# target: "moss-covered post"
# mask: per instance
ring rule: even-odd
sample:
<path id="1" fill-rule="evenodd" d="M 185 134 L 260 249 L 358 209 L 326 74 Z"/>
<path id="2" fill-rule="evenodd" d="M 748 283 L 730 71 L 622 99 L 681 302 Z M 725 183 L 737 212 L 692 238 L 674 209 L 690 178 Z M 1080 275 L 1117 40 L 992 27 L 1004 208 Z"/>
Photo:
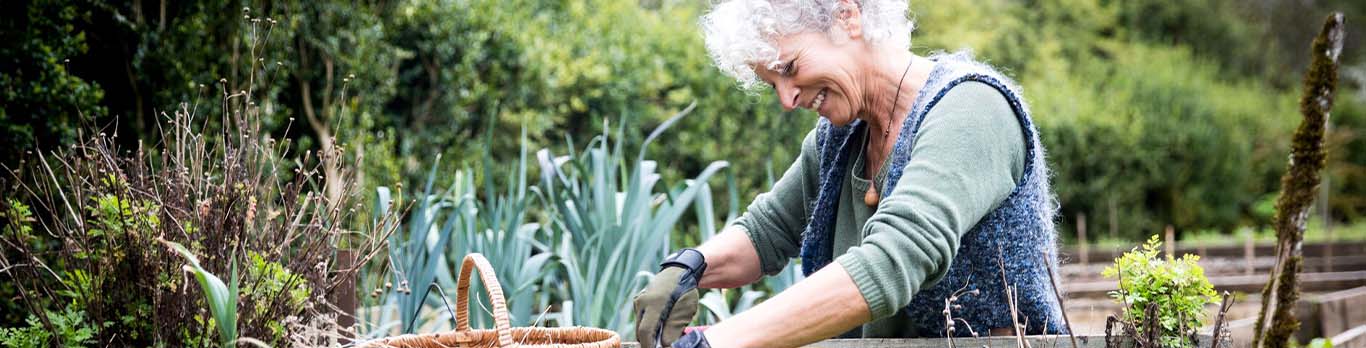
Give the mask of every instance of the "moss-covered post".
<path id="1" fill-rule="evenodd" d="M 1301 245 L 1310 209 L 1325 161 L 1324 141 L 1325 125 L 1331 109 L 1337 81 L 1338 60 L 1343 44 L 1345 23 L 1342 13 L 1334 13 L 1328 17 L 1321 31 L 1312 44 L 1310 64 L 1304 80 L 1304 90 L 1300 102 L 1300 110 L 1304 119 L 1293 135 L 1289 167 L 1282 179 L 1281 194 L 1276 203 L 1274 226 L 1277 236 L 1277 261 L 1270 280 L 1262 294 L 1262 307 L 1259 313 L 1253 345 L 1257 348 L 1290 348 L 1289 338 L 1300 328 L 1293 311 L 1299 295 L 1297 275 L 1302 266 Z"/>

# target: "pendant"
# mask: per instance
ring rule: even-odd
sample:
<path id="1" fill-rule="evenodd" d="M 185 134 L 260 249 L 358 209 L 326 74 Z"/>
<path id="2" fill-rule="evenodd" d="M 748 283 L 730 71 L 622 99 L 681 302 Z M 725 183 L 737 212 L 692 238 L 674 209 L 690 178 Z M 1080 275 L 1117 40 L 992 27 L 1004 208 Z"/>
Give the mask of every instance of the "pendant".
<path id="1" fill-rule="evenodd" d="M 878 193 L 876 189 L 876 185 L 870 184 L 869 188 L 866 192 L 864 198 L 864 203 L 869 207 L 876 207 L 879 200 Z"/>

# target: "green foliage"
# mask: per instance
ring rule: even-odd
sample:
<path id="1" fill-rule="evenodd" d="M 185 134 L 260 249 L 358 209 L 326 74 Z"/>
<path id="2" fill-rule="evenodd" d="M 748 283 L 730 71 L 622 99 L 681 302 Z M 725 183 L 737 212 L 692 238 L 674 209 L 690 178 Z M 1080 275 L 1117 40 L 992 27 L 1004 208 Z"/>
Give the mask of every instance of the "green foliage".
<path id="1" fill-rule="evenodd" d="M 1314 338 L 1304 347 L 1309 348 L 1333 348 L 1332 340 L 1320 337 L 1318 338 Z"/>
<path id="2" fill-rule="evenodd" d="M 513 134 L 524 128 L 534 148 L 559 145 L 564 138 L 585 139 L 594 136 L 595 126 L 610 118 L 630 122 L 621 141 L 634 147 L 648 130 L 691 101 L 698 102 L 694 115 L 676 127 L 670 146 L 649 150 L 662 166 L 679 169 L 663 173 L 666 181 L 683 180 L 680 174 L 700 171 L 712 161 L 724 159 L 758 174 L 768 160 L 783 164 L 795 157 L 800 139 L 814 122 L 815 115 L 803 115 L 809 122 L 790 122 L 794 114 L 780 113 L 770 97 L 754 98 L 737 89 L 734 82 L 718 73 L 701 47 L 701 37 L 689 29 L 705 5 L 698 3 L 668 3 L 649 9 L 634 1 L 602 0 L 556 3 L 478 0 L 474 1 L 408 1 L 398 4 L 391 39 L 412 55 L 401 58 L 399 91 L 389 109 L 397 127 L 404 128 L 398 146 L 405 158 L 429 156 L 421 150 L 439 147 L 455 167 L 475 163 L 485 147 L 491 150 L 495 160 L 513 161 L 519 145 L 513 136 L 492 137 L 487 143 L 472 140 L 482 133 Z M 738 175 L 737 184 L 745 197 L 751 197 L 760 191 L 762 176 Z M 774 149 L 767 154 L 751 150 L 757 148 Z"/>
<path id="3" fill-rule="evenodd" d="M 16 95 L 6 110 L 29 104 L 62 109 L 33 115 L 59 133 L 75 124 L 71 105 L 90 105 L 88 114 L 124 115 L 116 127 L 122 144 L 155 143 L 156 112 L 227 91 L 253 90 L 273 116 L 261 120 L 264 130 L 293 139 L 305 150 L 347 144 L 365 159 L 356 174 L 365 193 L 381 186 L 419 187 L 432 154 L 444 154 L 443 173 L 478 165 L 486 148 L 495 162 L 512 162 L 520 144 L 512 135 L 525 128 L 530 147 L 562 150 L 562 138 L 590 139 L 605 118 L 628 120 L 622 141 L 637 146 L 644 132 L 690 101 L 697 101 L 696 115 L 675 127 L 670 145 L 649 150 L 664 168 L 663 181 L 676 182 L 719 159 L 732 163 L 740 199 L 721 204 L 742 205 L 764 189 L 763 167 L 789 164 L 817 116 L 809 112 L 781 112 L 769 93 L 746 94 L 712 66 L 694 27 L 705 2 L 578 0 L 564 2 L 463 0 L 340 3 L 285 1 L 257 7 L 245 1 L 168 2 L 164 12 L 150 4 L 100 2 L 45 6 L 41 0 L 25 6 L 34 25 L 4 32 L 13 52 L 47 55 L 18 69 L 51 97 L 78 98 L 81 102 L 54 102 L 38 95 Z M 1307 63 L 1298 55 L 1325 9 L 1336 6 L 1354 16 L 1366 10 L 1359 5 L 1275 0 L 1254 6 L 1237 0 L 1030 0 L 952 0 L 913 4 L 915 50 L 921 53 L 968 48 L 1020 81 L 1041 129 L 1065 217 L 1082 214 L 1103 222 L 1113 213 L 1123 238 L 1138 239 L 1171 223 L 1179 231 L 1213 229 L 1225 232 L 1270 221 L 1254 212 L 1258 198 L 1274 192 L 1280 157 L 1292 126 L 1284 121 L 1293 111 L 1295 72 Z M 1362 152 L 1341 150 L 1330 166 L 1332 214 L 1341 220 L 1366 214 Z M 1341 118 L 1330 141 L 1346 150 L 1361 142 L 1363 100 L 1340 102 Z M 473 170 L 475 184 L 506 179 Z M 26 43 L 55 48 L 62 54 L 18 48 Z M 0 125 L 13 128 L 24 123 L 10 112 Z M 1348 63 L 1360 56 L 1360 47 L 1349 45 Z M 61 77 L 68 82 L 31 80 L 34 76 Z M 72 77 L 59 61 L 72 57 Z M 207 118 L 206 125 L 220 127 L 218 118 Z"/>
<path id="4" fill-rule="evenodd" d="M 1366 217 L 1366 195 L 1358 194 L 1366 191 L 1366 152 L 1358 149 L 1366 149 L 1366 92 L 1366 65 L 1359 69 L 1359 80 L 1353 81 L 1345 76 L 1341 82 L 1345 85 L 1351 82 L 1357 82 L 1356 86 L 1343 86 L 1338 94 L 1338 99 L 1329 120 L 1329 128 L 1327 134 L 1327 162 L 1324 174 L 1325 180 L 1323 184 L 1327 190 L 1327 198 L 1331 213 L 1338 219 L 1345 218 L 1352 221 L 1361 221 L 1360 217 Z"/>
<path id="5" fill-rule="evenodd" d="M 753 307 L 759 303 L 766 293 L 762 291 L 753 290 L 748 287 L 743 287 L 737 291 L 715 290 L 707 291 L 699 301 L 699 305 L 711 315 L 704 316 L 702 323 L 707 324 L 718 323 Z M 729 299 L 727 293 L 739 293 L 738 297 L 733 300 Z"/>
<path id="6" fill-rule="evenodd" d="M 364 331 L 382 334 L 387 331 L 388 323 L 399 322 L 401 332 L 411 332 L 437 320 L 421 314 L 429 307 L 437 307 L 435 319 L 452 320 L 443 300 L 430 294 L 437 292 L 428 287 L 433 284 L 444 291 L 458 288 L 454 277 L 455 263 L 469 253 L 478 252 L 490 259 L 507 299 L 512 323 L 519 326 L 533 324 L 535 314 L 532 310 L 536 302 L 547 303 L 546 292 L 539 289 L 551 254 L 546 252 L 544 232 L 540 224 L 528 221 L 532 196 L 528 195 L 527 170 L 526 139 L 519 159 L 506 176 L 512 178 L 502 187 L 489 180 L 477 187 L 468 171 L 457 171 L 450 186 L 440 192 L 433 191 L 440 158 L 433 164 L 419 201 L 411 208 L 405 230 L 392 221 L 375 222 L 399 231 L 390 236 L 388 261 L 392 269 L 392 278 L 382 277 L 386 285 L 371 284 L 373 298 L 383 297 L 377 301 L 362 304 L 370 306 L 398 306 L 398 321 L 388 316 L 387 312 L 369 320 L 372 325 Z M 377 189 L 376 210 L 382 215 L 387 211 L 399 209 L 400 200 L 393 199 L 387 186 Z M 472 325 L 492 325 L 492 317 L 485 312 L 471 311 Z M 499 175 L 496 164 L 487 157 L 483 167 L 486 176 Z"/>
<path id="7" fill-rule="evenodd" d="M 33 0 L 15 6 L 22 15 L 1 24 L 0 128 L 16 136 L 0 140 L 0 163 L 13 164 L 24 148 L 53 149 L 73 142 L 83 119 L 107 124 L 124 148 L 172 141 L 155 126 L 164 111 L 186 102 L 205 140 L 233 141 L 231 116 L 211 113 L 221 94 L 247 91 L 264 116 L 246 124 L 260 126 L 258 135 L 234 139 L 278 138 L 290 154 L 357 154 L 356 192 L 389 192 L 418 199 L 356 213 L 354 222 L 307 216 L 305 226 L 400 226 L 385 214 L 410 214 L 393 239 L 395 272 L 375 271 L 364 286 L 382 291 L 365 305 L 408 303 L 408 313 L 427 312 L 404 330 L 445 316 L 436 297 L 418 296 L 433 282 L 451 290 L 452 254 L 479 251 L 491 256 L 511 301 L 514 323 L 536 322 L 538 305 L 571 304 L 563 321 L 623 328 L 618 311 L 643 273 L 633 273 L 634 263 L 605 275 L 620 235 L 644 235 L 619 258 L 644 265 L 669 244 L 693 244 L 715 229 L 721 205 L 693 205 L 699 219 L 663 218 L 689 204 L 680 195 L 695 189 L 695 202 L 712 202 L 706 174 L 719 159 L 729 162 L 727 218 L 766 187 L 764 169 L 788 164 L 817 117 L 809 112 L 780 112 L 769 93 L 746 94 L 713 67 L 695 27 L 706 2 L 605 0 L 535 1 L 452 0 L 339 3 L 289 0 L 259 6 L 240 0 L 180 2 L 86 2 L 62 4 Z M 1233 0 L 978 0 L 912 2 L 917 53 L 968 48 L 1019 81 L 1039 123 L 1065 220 L 1084 212 L 1096 227 L 1114 213 L 1122 238 L 1139 238 L 1172 223 L 1180 231 L 1229 231 L 1270 221 L 1261 207 L 1273 195 L 1294 113 L 1292 84 L 1303 62 L 1275 55 L 1305 49 L 1301 16 L 1317 22 L 1325 6 L 1344 6 L 1351 16 L 1362 13 L 1362 6 L 1274 0 L 1252 7 Z M 249 186 L 252 199 L 211 193 L 241 194 L 216 181 L 235 175 L 219 169 L 239 166 L 212 162 L 191 178 L 162 173 L 211 190 L 164 190 L 144 182 L 107 183 L 93 170 L 57 178 L 78 187 L 81 177 L 110 191 L 171 192 L 155 206 L 133 194 L 84 196 L 71 201 L 77 216 L 56 218 L 91 222 L 92 247 L 79 249 L 86 264 L 51 263 L 75 288 L 62 295 L 112 294 L 91 303 L 86 315 L 137 337 L 123 345 L 151 345 L 150 313 L 172 312 L 162 320 L 198 328 L 182 310 L 203 307 L 199 302 L 160 301 L 168 310 L 137 299 L 149 289 L 177 290 L 179 262 L 165 273 L 138 275 L 134 266 L 167 263 L 161 252 L 133 248 L 154 235 L 187 236 L 183 244 L 203 255 L 206 268 L 223 273 L 230 259 L 250 263 L 251 253 L 218 255 L 231 244 L 208 236 L 267 235 L 300 209 L 277 209 L 311 199 L 271 185 Z M 1343 97 L 1333 115 L 1329 145 L 1329 200 L 1334 218 L 1366 215 L 1366 151 L 1354 151 L 1366 140 L 1366 99 Z M 249 278 L 264 279 L 263 287 L 295 294 L 290 278 L 331 279 L 310 270 L 317 260 L 287 252 L 258 254 L 263 262 L 244 271 L 243 295 L 254 297 Z M 645 134 L 692 100 L 697 108 L 661 142 L 633 157 L 621 149 L 644 148 Z M 32 251 L 54 252 L 62 242 L 13 223 L 4 226 L 6 238 L 26 239 Z M 243 299 L 242 336 L 278 334 L 280 326 L 252 327 L 259 303 Z M 526 148 L 546 149 L 548 163 L 541 163 L 541 185 L 526 184 Z M 23 320 L 12 288 L 21 282 L 1 282 L 6 319 Z M 287 177 L 296 164 L 272 157 L 251 162 L 272 168 L 266 176 Z M 610 133 L 596 125 L 621 119 L 611 142 L 599 138 L 577 153 L 573 141 Z M 782 277 L 752 291 L 779 290 L 796 277 Z M 742 307 L 743 291 L 726 296 L 727 311 Z M 424 182 L 451 183 L 445 192 L 416 189 Z M 246 201 L 261 205 L 257 219 L 244 219 Z M 655 227 L 619 222 L 608 217 L 654 220 Z M 166 147 L 148 146 L 147 159 L 165 155 Z M 230 158 L 211 146 L 200 158 Z M 274 240 L 247 238 L 246 251 Z M 305 170 L 296 186 L 317 184 Z M 363 239 L 346 237 L 342 244 L 366 245 Z M 445 244 L 429 245 L 446 229 Z M 1362 57 L 1357 45 L 1344 59 Z"/>
<path id="8" fill-rule="evenodd" d="M 378 233 L 348 226 L 354 178 L 340 145 L 324 151 L 295 153 L 292 141 L 278 141 L 263 128 L 276 106 L 262 97 L 271 89 L 256 40 L 268 41 L 265 24 L 275 21 L 247 16 L 244 41 L 251 43 L 240 61 L 252 62 L 245 84 L 219 80 L 224 92 L 216 107 L 200 107 L 188 100 L 152 128 L 159 131 L 159 141 L 132 151 L 118 146 L 118 136 L 85 129 L 79 142 L 50 152 L 36 152 L 42 157 L 7 170 L 5 196 L 44 209 L 35 219 L 43 234 L 24 227 L 31 221 L 7 220 L 3 236 L 6 280 L 4 306 L 37 312 L 63 304 L 87 314 L 99 346 L 212 345 L 246 341 L 285 345 L 292 337 L 287 320 L 310 323 L 321 317 L 334 318 L 339 310 L 327 303 L 330 291 L 343 283 L 348 271 L 329 261 L 347 239 L 355 254 L 367 257 L 383 242 L 369 239 Z M 157 241 L 174 242 L 185 256 L 192 256 L 189 268 L 202 289 L 185 284 L 184 261 Z M 5 211 L 23 212 L 22 206 L 9 202 Z M 241 280 L 236 264 L 248 261 Z M 232 273 L 229 283 L 212 275 Z"/>
<path id="9" fill-rule="evenodd" d="M 1073 0 L 1041 0 L 1027 4 L 1009 1 L 946 1 L 916 9 L 920 29 L 915 42 L 930 48 L 969 48 L 1019 81 L 1038 125 L 1054 176 L 1053 182 L 1067 222 L 1084 213 L 1093 226 L 1104 227 L 1113 213 L 1120 239 L 1138 239 L 1171 224 L 1179 231 L 1210 229 L 1229 232 L 1239 227 L 1269 223 L 1269 218 L 1255 213 L 1255 204 L 1274 189 L 1293 124 L 1294 92 L 1281 89 L 1267 80 L 1230 71 L 1225 62 L 1242 59 L 1238 50 L 1222 50 L 1220 45 L 1258 47 L 1230 16 L 1210 16 L 1198 9 L 1227 7 L 1222 0 L 1202 0 L 1175 5 L 1165 1 L 1102 2 Z M 1194 15 L 1209 17 L 1208 23 L 1189 24 L 1179 42 L 1160 40 L 1160 24 L 1136 24 L 1132 21 L 1171 22 Z M 1205 37 L 1231 37 L 1234 43 L 1212 42 Z M 1155 6 L 1174 12 L 1135 12 Z M 1228 32 L 1225 36 L 1195 34 L 1209 31 Z"/>
<path id="10" fill-rule="evenodd" d="M 1245 74 L 1256 74 L 1271 66 L 1279 56 L 1263 53 L 1273 49 L 1274 42 L 1258 38 L 1269 28 L 1264 22 L 1249 21 L 1239 14 L 1248 12 L 1246 2 L 1238 0 L 1213 0 L 1191 1 L 1167 0 L 1102 0 L 1108 4 L 1117 7 L 1117 25 L 1123 29 L 1122 34 L 1136 39 L 1165 44 L 1193 47 L 1198 55 L 1215 59 L 1223 72 Z"/>
<path id="11" fill-rule="evenodd" d="M 42 247 L 42 240 L 33 234 L 33 224 L 34 220 L 31 208 L 22 201 L 11 197 L 0 201 L 0 235 L 11 236 L 15 242 L 40 251 Z M 18 301 L 0 301 L 0 322 L 7 323 L 17 323 L 23 321 L 31 310 Z M 5 281 L 0 281 L 0 298 L 19 298 L 23 296 L 20 292 L 20 280 L 15 277 L 15 273 L 10 272 L 4 275 Z M 7 260 L 18 258 L 18 251 L 11 248 L 5 248 L 0 251 L 0 256 Z"/>
<path id="12" fill-rule="evenodd" d="M 160 206 L 149 200 L 135 200 L 123 193 L 127 187 L 125 182 L 110 176 L 102 179 L 99 185 L 105 188 L 104 194 L 92 193 L 86 204 L 81 206 L 85 228 L 70 238 L 79 240 L 80 246 L 66 250 L 71 259 L 46 261 L 57 267 L 54 271 L 60 274 L 63 282 L 53 293 L 61 299 L 55 303 L 67 302 L 68 307 L 83 311 L 91 320 L 104 324 L 94 329 L 97 333 L 107 329 L 121 331 L 129 339 L 147 339 L 153 329 L 151 318 L 153 314 L 152 299 L 146 296 L 139 284 L 130 278 L 147 270 L 133 265 L 145 257 L 159 224 Z"/>
<path id="13" fill-rule="evenodd" d="M 689 108 L 660 125 L 644 141 L 635 156 L 630 155 L 620 141 L 613 143 L 606 128 L 601 136 L 591 140 L 582 152 L 556 158 L 547 150 L 538 151 L 537 158 L 541 168 L 541 184 L 539 189 L 547 206 L 551 223 L 550 242 L 556 265 L 561 268 L 566 292 L 564 310 L 568 315 L 561 324 L 607 328 L 625 334 L 631 333 L 630 301 L 657 268 L 657 263 L 671 251 L 670 234 L 683 214 L 695 203 L 709 211 L 711 202 L 696 199 L 703 190 L 710 190 L 703 184 L 710 177 L 727 166 L 727 162 L 714 162 L 692 179 L 657 190 L 661 177 L 656 162 L 645 160 L 645 152 L 651 142 L 692 109 Z"/>
<path id="14" fill-rule="evenodd" d="M 237 331 L 238 314 L 237 307 L 239 291 L 237 267 L 234 260 L 231 273 L 230 282 L 226 283 L 218 277 L 202 268 L 197 257 L 189 250 L 178 243 L 167 241 L 161 241 L 178 253 L 189 263 L 184 267 L 185 271 L 193 274 L 200 285 L 206 301 L 213 316 L 214 322 L 213 326 L 218 328 L 220 347 L 235 347 L 238 338 Z"/>
<path id="15" fill-rule="evenodd" d="M 432 188 L 435 176 L 435 165 L 418 204 L 414 208 L 406 225 L 407 232 L 390 234 L 388 256 L 393 269 L 392 273 L 395 295 L 385 296 L 388 301 L 397 303 L 402 333 L 413 333 L 422 323 L 418 315 L 429 299 L 430 286 L 435 284 L 438 274 L 451 274 L 444 251 L 454 232 L 469 233 L 476 232 L 469 229 L 455 230 L 459 227 L 465 227 L 473 217 L 474 203 L 464 192 L 447 190 L 441 193 L 433 193 Z M 376 207 L 382 212 L 392 208 L 387 188 L 381 188 Z M 457 172 L 456 183 L 467 183 L 461 174 Z M 452 185 L 451 189 L 468 187 Z M 391 286 L 386 284 L 386 292 Z"/>
<path id="16" fill-rule="evenodd" d="M 100 103 L 104 94 L 99 84 L 73 74 L 69 69 L 71 64 L 84 64 L 90 57 L 84 55 L 88 49 L 86 31 L 72 24 L 92 16 L 90 11 L 78 5 L 60 1 L 37 0 L 24 2 L 28 5 L 9 8 L 13 15 L 0 22 L 0 79 L 0 132 L 7 135 L 0 138 L 0 148 L 11 150 L 0 153 L 0 163 L 12 166 L 19 161 L 21 152 L 13 150 L 57 146 L 75 141 L 76 131 L 82 122 L 91 121 L 90 116 L 106 113 Z"/>
<path id="17" fill-rule="evenodd" d="M 88 234 L 95 237 L 106 237 L 113 238 L 122 233 L 136 233 L 140 230 L 144 231 L 155 230 L 160 223 L 157 204 L 144 200 L 133 202 L 113 194 L 106 194 L 92 198 L 93 204 L 85 207 L 92 218 Z"/>
<path id="18" fill-rule="evenodd" d="M 257 338 L 269 342 L 283 344 L 286 331 L 282 318 L 271 318 L 273 306 L 283 306 L 283 313 L 296 313 L 301 311 L 313 292 L 303 278 L 293 273 L 278 262 L 267 260 L 258 252 L 250 251 L 248 255 L 248 267 L 244 276 L 253 285 L 245 288 L 241 295 L 247 303 L 253 303 L 254 319 L 264 321 L 261 325 L 269 329 L 273 336 Z"/>
<path id="19" fill-rule="evenodd" d="M 371 282 L 373 299 L 365 304 L 398 311 L 382 310 L 368 319 L 372 325 L 364 330 L 367 336 L 385 335 L 397 321 L 401 332 L 412 332 L 418 328 L 433 328 L 433 319 L 450 320 L 445 301 L 428 295 L 428 286 L 434 284 L 445 290 L 456 289 L 452 262 L 473 251 L 489 256 L 508 299 L 514 325 L 536 325 L 543 319 L 552 319 L 562 326 L 578 325 L 609 328 L 624 333 L 631 332 L 630 314 L 625 312 L 630 300 L 656 268 L 656 263 L 671 250 L 670 235 L 683 215 L 692 208 L 702 222 L 716 220 L 707 179 L 725 167 L 725 162 L 714 163 L 694 178 L 675 185 L 661 185 L 656 162 L 644 159 L 648 145 L 687 113 L 687 109 L 659 126 L 632 156 L 620 141 L 625 128 L 606 129 L 582 151 L 555 158 L 548 149 L 536 153 L 541 169 L 540 185 L 527 182 L 526 149 L 524 145 L 504 187 L 487 182 L 478 187 L 465 171 L 456 172 L 450 188 L 435 192 L 436 165 L 401 231 L 390 236 L 388 265 L 393 271 L 382 288 Z M 388 188 L 381 188 L 375 209 L 382 212 L 397 208 Z M 542 202 L 546 225 L 527 222 L 533 199 Z M 532 309 L 547 307 L 556 303 L 562 311 L 555 318 L 544 318 Z M 485 312 L 472 311 L 475 323 L 491 324 Z M 485 158 L 485 175 L 496 175 L 494 162 Z M 375 221 L 389 229 L 399 228 L 394 221 Z"/>
<path id="20" fill-rule="evenodd" d="M 0 328 L 0 346 L 8 348 L 33 348 L 50 347 L 54 343 L 60 347 L 85 347 L 93 344 L 96 331 L 91 323 L 86 322 L 85 313 L 71 308 L 67 308 L 59 312 L 49 311 L 45 312 L 46 320 L 51 326 L 51 330 L 35 315 L 30 315 L 25 322 L 28 326 L 22 327 Z"/>
<path id="21" fill-rule="evenodd" d="M 1198 263 L 1199 256 L 1187 254 L 1180 259 L 1159 257 L 1161 243 L 1155 234 L 1140 248 L 1135 248 L 1116 259 L 1114 265 L 1103 270 L 1103 275 L 1108 278 L 1118 278 L 1120 290 L 1111 292 L 1110 296 L 1123 305 L 1123 320 L 1135 327 L 1141 335 L 1157 329 L 1161 347 L 1194 347 L 1193 335 L 1203 325 L 1205 318 L 1204 306 L 1217 300 L 1217 294 Z"/>

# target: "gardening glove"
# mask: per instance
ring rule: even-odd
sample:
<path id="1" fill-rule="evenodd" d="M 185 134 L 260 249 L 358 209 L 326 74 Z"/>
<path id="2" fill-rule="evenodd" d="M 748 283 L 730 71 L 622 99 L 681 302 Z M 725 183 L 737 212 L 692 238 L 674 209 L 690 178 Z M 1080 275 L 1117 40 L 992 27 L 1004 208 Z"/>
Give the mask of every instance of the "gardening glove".
<path id="1" fill-rule="evenodd" d="M 695 330 L 683 336 L 674 342 L 671 348 L 711 348 L 702 330 Z"/>
<path id="2" fill-rule="evenodd" d="M 641 348 L 668 347 L 682 336 L 685 326 L 691 322 L 697 311 L 699 295 L 697 288 L 700 279 L 706 268 L 705 260 L 701 252 L 693 249 L 684 249 L 669 256 L 661 265 L 661 270 L 633 300 L 636 317 L 636 336 Z"/>

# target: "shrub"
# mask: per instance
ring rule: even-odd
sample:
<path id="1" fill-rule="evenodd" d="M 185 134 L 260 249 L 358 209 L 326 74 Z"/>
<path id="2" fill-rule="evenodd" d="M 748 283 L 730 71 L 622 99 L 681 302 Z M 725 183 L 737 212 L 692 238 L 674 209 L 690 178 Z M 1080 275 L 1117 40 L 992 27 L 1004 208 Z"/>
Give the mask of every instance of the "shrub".
<path id="1" fill-rule="evenodd" d="M 355 271 L 353 265 L 336 265 L 335 255 L 344 248 L 369 257 L 382 243 L 386 231 L 355 229 L 352 225 L 357 183 L 341 144 L 319 152 L 295 150 L 291 141 L 277 141 L 262 126 L 266 119 L 279 117 L 268 110 L 269 101 L 258 99 L 266 80 L 252 78 L 245 81 L 221 80 L 217 86 L 222 96 L 214 108 L 184 102 L 159 124 L 161 142 L 131 150 L 119 146 L 118 136 L 88 130 L 78 143 L 53 151 L 36 151 L 36 158 L 9 172 L 15 194 L 4 215 L 27 216 L 24 207 L 35 207 L 31 217 L 6 222 L 4 274 L 14 281 L 26 308 L 45 309 L 70 300 L 70 308 L 86 313 L 98 346 L 201 346 L 246 337 L 281 346 L 287 343 L 286 318 L 301 322 L 344 312 L 329 303 L 329 298 Z M 241 295 L 210 299 L 209 293 L 187 284 L 181 270 L 186 261 L 158 241 L 178 243 L 201 274 L 232 274 L 234 288 L 240 285 Z M 233 325 L 216 309 L 211 320 L 205 306 L 243 308 Z M 254 63 L 250 76 L 265 76 L 276 71 Z M 222 128 L 208 129 L 205 119 L 222 121 Z M 250 27 L 261 30 L 267 21 L 250 19 Z M 250 58 L 252 62 L 261 48 L 252 46 Z M 216 325 L 225 332 L 214 339 Z M 345 107 L 332 112 L 345 115 Z"/>
<path id="2" fill-rule="evenodd" d="M 1142 337 L 1154 331 L 1159 338 L 1158 347 L 1190 347 L 1195 345 L 1194 335 L 1202 326 L 1206 317 L 1203 307 L 1217 300 L 1217 295 L 1198 263 L 1199 256 L 1188 254 L 1179 259 L 1168 256 L 1164 259 L 1159 257 L 1161 243 L 1155 234 L 1141 248 L 1137 247 L 1116 259 L 1114 265 L 1103 270 L 1103 275 L 1108 278 L 1119 278 L 1119 290 L 1109 294 L 1123 306 L 1123 320 Z"/>

